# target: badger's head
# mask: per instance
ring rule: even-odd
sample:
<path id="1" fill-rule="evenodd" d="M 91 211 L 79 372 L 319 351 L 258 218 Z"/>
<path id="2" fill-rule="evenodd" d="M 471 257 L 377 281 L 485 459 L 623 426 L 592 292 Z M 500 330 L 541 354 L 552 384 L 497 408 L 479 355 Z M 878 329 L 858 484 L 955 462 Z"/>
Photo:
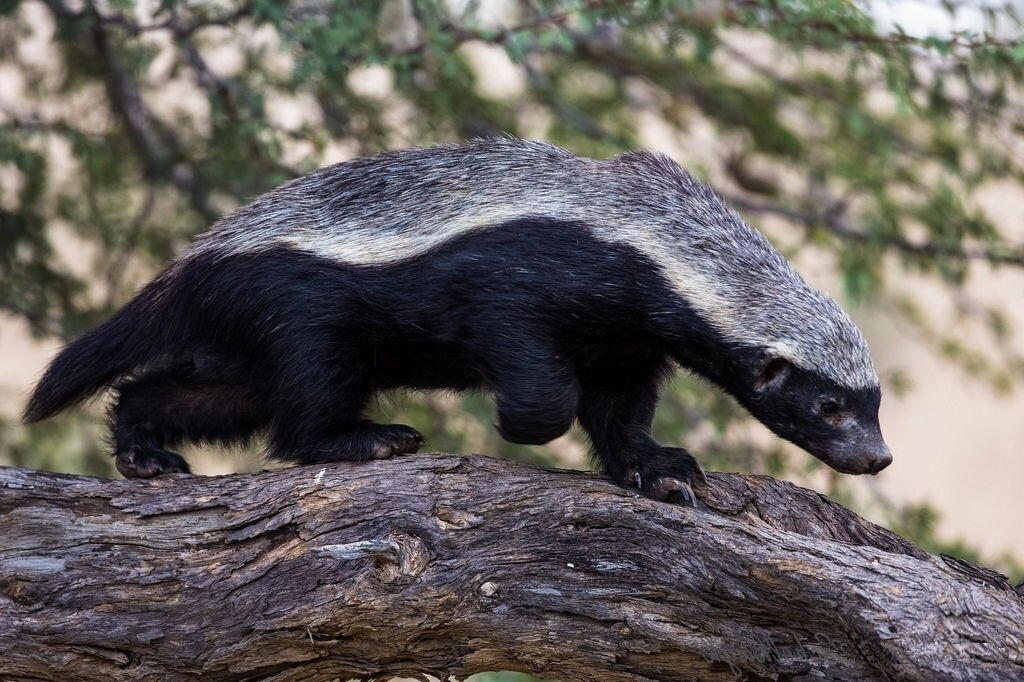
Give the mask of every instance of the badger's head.
<path id="1" fill-rule="evenodd" d="M 838 471 L 854 474 L 878 473 L 892 462 L 892 457 L 881 433 L 878 416 L 881 394 L 878 380 L 863 336 L 846 314 L 836 303 L 816 290 L 808 288 L 801 291 L 799 305 L 774 319 L 759 319 L 767 337 L 760 343 L 746 346 L 746 351 L 738 352 L 726 386 L 750 412 L 776 434 L 796 444 Z M 780 309 L 769 304 L 761 313 L 762 317 Z"/>
<path id="2" fill-rule="evenodd" d="M 750 363 L 745 369 L 745 387 L 736 395 L 749 411 L 776 434 L 796 444 L 838 471 L 854 474 L 877 473 L 891 464 L 892 457 L 881 433 L 878 417 L 880 390 L 877 384 L 866 386 L 848 386 L 768 350 L 761 356 L 760 361 Z"/>
<path id="3" fill-rule="evenodd" d="M 614 205 L 611 214 L 637 205 L 645 209 L 634 216 L 646 228 L 629 233 L 629 243 L 655 262 L 669 294 L 667 298 L 652 297 L 651 324 L 680 364 L 720 385 L 777 435 L 790 440 L 838 471 L 857 474 L 879 472 L 891 463 L 891 456 L 881 434 L 878 418 L 880 387 L 865 340 L 848 315 L 831 299 L 807 284 L 767 239 L 726 206 L 715 192 L 662 154 L 635 153 L 618 158 L 614 163 L 630 199 Z"/>

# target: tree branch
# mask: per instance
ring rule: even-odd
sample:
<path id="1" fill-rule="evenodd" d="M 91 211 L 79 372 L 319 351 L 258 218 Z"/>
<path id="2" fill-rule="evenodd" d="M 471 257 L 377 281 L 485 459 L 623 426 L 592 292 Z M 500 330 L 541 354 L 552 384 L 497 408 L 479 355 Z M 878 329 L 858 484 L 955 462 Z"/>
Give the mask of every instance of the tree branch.
<path id="1" fill-rule="evenodd" d="M 113 481 L 0 468 L 0 677 L 7 679 L 242 679 L 309 680 L 432 673 L 443 678 L 492 669 L 513 669 L 565 680 L 666 680 L 817 675 L 829 678 L 1014 679 L 1024 675 L 1024 598 L 999 575 L 950 559 L 932 556 L 816 494 L 766 477 L 712 474 L 698 510 L 640 499 L 592 474 L 538 470 L 479 456 L 424 455 L 371 463 L 305 467 L 226 477 L 180 477 L 151 481 Z"/>
<path id="2" fill-rule="evenodd" d="M 170 130 L 157 126 L 145 106 L 137 83 L 130 76 L 118 56 L 102 23 L 94 22 L 91 29 L 97 53 L 107 72 L 107 92 L 112 110 L 125 127 L 133 144 L 137 156 L 149 181 L 159 178 L 167 178 L 174 187 L 188 198 L 194 210 L 210 222 L 220 215 L 210 204 L 207 195 L 208 189 L 194 166 L 185 162 L 181 144 Z"/>

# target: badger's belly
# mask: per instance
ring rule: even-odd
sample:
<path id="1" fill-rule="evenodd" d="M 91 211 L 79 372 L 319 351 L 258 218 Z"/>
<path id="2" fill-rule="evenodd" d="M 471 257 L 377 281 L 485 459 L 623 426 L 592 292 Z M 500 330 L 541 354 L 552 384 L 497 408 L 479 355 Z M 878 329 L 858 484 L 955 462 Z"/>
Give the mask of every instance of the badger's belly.
<path id="1" fill-rule="evenodd" d="M 409 336 L 393 338 L 373 345 L 367 349 L 367 361 L 374 387 L 379 390 L 398 388 L 427 389 L 470 390 L 483 386 L 483 377 L 478 365 L 461 344 L 444 342 L 426 338 Z"/>

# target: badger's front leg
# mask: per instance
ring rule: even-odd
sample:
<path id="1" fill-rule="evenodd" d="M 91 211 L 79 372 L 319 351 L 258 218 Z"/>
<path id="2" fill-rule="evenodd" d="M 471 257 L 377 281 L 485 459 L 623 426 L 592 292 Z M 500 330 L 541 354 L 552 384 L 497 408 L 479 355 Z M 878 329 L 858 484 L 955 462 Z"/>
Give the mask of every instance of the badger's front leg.
<path id="1" fill-rule="evenodd" d="M 661 385 L 671 366 L 666 359 L 657 358 L 626 367 L 613 369 L 597 368 L 581 374 L 580 383 L 582 388 L 579 409 L 579 421 L 590 437 L 594 454 L 600 460 L 610 477 L 622 486 L 636 488 L 649 498 L 694 506 L 696 501 L 691 485 L 705 481 L 704 473 L 694 457 L 683 449 L 660 446 L 653 438 L 651 428 Z"/>

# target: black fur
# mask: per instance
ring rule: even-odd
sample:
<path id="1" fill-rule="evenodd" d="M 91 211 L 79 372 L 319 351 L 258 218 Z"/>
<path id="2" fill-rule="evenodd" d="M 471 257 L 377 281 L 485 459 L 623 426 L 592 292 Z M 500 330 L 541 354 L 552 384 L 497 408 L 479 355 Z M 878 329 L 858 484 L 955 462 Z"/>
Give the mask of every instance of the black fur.
<path id="1" fill-rule="evenodd" d="M 398 388 L 494 391 L 497 402 L 497 428 L 510 442 L 540 444 L 562 435 L 577 417 L 592 441 L 594 453 L 612 478 L 654 497 L 693 501 L 687 484 L 702 480 L 701 469 L 689 452 L 656 444 L 650 427 L 661 384 L 677 362 L 723 386 L 775 431 L 797 442 L 838 438 L 817 420 L 793 407 L 818 401 L 823 390 L 837 390 L 850 406 L 855 399 L 822 379 L 788 368 L 785 397 L 774 396 L 759 383 L 765 350 L 727 344 L 662 280 L 657 267 L 630 247 L 597 241 L 583 226 L 536 219 L 459 237 L 426 254 L 397 264 L 374 267 L 345 265 L 279 247 L 250 255 L 192 256 L 151 284 L 117 316 L 64 351 L 44 377 L 25 414 L 29 421 L 51 415 L 119 377 L 137 372 L 121 383 L 111 419 L 119 468 L 130 477 L 188 470 L 183 460 L 164 449 L 188 441 L 236 442 L 265 431 L 273 457 L 304 463 L 375 458 L 416 451 L 422 439 L 409 426 L 368 424 L 361 413 L 373 393 Z"/>

